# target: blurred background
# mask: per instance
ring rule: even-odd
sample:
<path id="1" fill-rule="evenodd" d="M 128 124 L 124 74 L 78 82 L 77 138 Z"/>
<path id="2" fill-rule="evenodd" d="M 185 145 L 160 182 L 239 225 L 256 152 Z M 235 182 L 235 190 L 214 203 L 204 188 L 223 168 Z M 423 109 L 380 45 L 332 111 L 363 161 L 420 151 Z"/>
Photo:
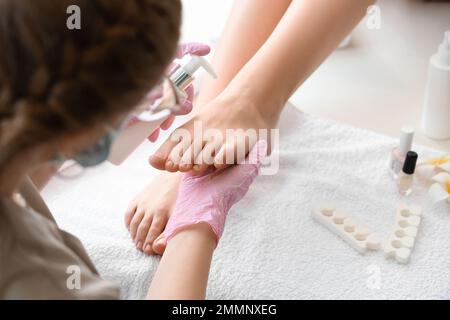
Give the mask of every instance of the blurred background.
<path id="1" fill-rule="evenodd" d="M 445 151 L 450 151 L 450 141 L 435 141 L 424 136 L 420 131 L 420 123 L 429 59 L 436 51 L 444 36 L 444 31 L 450 30 L 450 1 L 398 0 L 379 0 L 376 4 L 380 9 L 380 29 L 371 29 L 367 27 L 367 16 L 353 31 L 348 46 L 334 52 L 291 98 L 291 102 L 297 107 L 306 112 L 374 131 L 398 138 L 401 126 L 406 124 L 414 126 L 417 132 L 415 142 Z M 217 41 L 233 4 L 233 0 L 182 0 L 184 6 L 182 36 L 182 41 L 198 41 L 205 42 L 213 46 Z"/>

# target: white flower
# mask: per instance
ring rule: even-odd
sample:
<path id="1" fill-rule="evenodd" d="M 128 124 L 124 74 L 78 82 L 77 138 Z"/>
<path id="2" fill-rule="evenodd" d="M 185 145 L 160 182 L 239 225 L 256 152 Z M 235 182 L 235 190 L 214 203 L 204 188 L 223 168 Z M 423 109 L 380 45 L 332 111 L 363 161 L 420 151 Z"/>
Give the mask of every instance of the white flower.
<path id="1" fill-rule="evenodd" d="M 438 174 L 431 178 L 431 180 L 435 182 L 430 188 L 429 190 L 429 194 L 432 199 L 433 203 L 435 203 L 447 200 L 449 203 L 450 201 L 450 174 L 446 172 L 442 172 Z"/>
<path id="2" fill-rule="evenodd" d="M 445 172 L 450 173 L 450 155 L 445 155 L 445 156 L 433 158 L 427 160 L 418 164 L 416 170 L 417 175 L 421 178 L 428 180 L 432 179 L 435 175 L 441 172 Z"/>

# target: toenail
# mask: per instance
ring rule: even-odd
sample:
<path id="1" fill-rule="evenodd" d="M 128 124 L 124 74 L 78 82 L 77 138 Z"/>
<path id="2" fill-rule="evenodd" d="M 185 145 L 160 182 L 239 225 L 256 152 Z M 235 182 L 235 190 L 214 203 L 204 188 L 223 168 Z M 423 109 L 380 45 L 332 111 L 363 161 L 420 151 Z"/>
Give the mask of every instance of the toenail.
<path id="1" fill-rule="evenodd" d="M 142 244 L 142 243 L 140 240 L 137 244 L 137 248 L 141 250 Z"/>
<path id="2" fill-rule="evenodd" d="M 166 165 L 169 166 L 173 166 L 173 162 L 169 160 L 169 161 L 166 162 Z"/>
<path id="3" fill-rule="evenodd" d="M 148 243 L 145 247 L 145 252 L 149 253 L 151 248 L 151 245 L 149 244 Z"/>

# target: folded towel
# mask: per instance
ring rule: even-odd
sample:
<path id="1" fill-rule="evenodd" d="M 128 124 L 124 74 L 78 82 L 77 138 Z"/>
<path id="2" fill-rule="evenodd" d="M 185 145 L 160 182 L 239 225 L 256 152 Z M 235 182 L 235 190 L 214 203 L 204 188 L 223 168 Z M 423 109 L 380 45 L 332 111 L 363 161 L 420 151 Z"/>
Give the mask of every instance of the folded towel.
<path id="1" fill-rule="evenodd" d="M 279 153 L 280 167 L 276 175 L 258 177 L 245 198 L 231 209 L 223 237 L 214 255 L 207 293 L 208 299 L 391 299 L 442 298 L 450 288 L 450 208 L 447 203 L 431 207 L 422 188 L 406 201 L 423 205 L 423 220 L 411 261 L 407 266 L 385 259 L 381 251 L 360 255 L 343 241 L 312 219 L 310 215 L 311 208 L 325 202 L 334 203 L 379 234 L 384 241 L 390 234 L 397 205 L 403 200 L 388 173 L 388 154 L 398 141 L 378 134 L 304 114 L 289 104 L 280 119 L 280 149 Z M 147 163 L 148 157 L 162 141 L 154 145 L 145 141 L 121 167 L 115 167 L 108 163 L 90 170 L 77 179 L 65 181 L 55 177 L 42 193 L 60 226 L 79 237 L 102 275 L 120 282 L 124 299 L 144 298 L 160 258 L 146 256 L 135 249 L 123 222 L 123 214 L 129 202 L 158 172 Z M 421 157 L 435 156 L 441 153 L 419 146 L 413 146 Z"/>

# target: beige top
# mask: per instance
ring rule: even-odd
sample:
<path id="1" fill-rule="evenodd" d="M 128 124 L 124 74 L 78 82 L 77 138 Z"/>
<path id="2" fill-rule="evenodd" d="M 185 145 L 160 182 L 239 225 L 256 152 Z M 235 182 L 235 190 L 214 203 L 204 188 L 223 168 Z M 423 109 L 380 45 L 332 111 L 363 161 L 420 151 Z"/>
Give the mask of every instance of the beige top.
<path id="1" fill-rule="evenodd" d="M 118 285 L 114 283 L 101 278 L 79 240 L 71 234 L 59 229 L 50 212 L 31 181 L 27 178 L 21 186 L 19 199 L 0 199 L 0 299 L 116 299 L 120 297 Z"/>

